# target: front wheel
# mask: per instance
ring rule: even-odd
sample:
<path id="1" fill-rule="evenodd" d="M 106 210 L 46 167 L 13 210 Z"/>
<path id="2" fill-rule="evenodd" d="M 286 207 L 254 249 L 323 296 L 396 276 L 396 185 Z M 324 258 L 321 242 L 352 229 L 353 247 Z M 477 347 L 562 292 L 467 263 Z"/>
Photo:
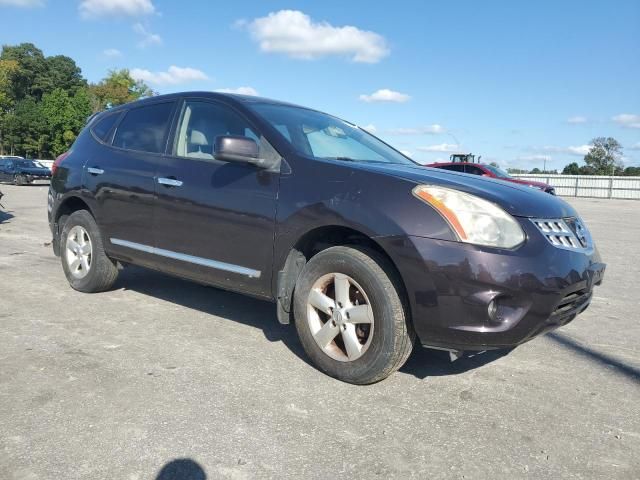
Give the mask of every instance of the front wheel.
<path id="1" fill-rule="evenodd" d="M 22 186 L 28 183 L 26 178 L 24 175 L 20 174 L 16 174 L 14 177 L 14 184 L 18 186 Z"/>
<path id="2" fill-rule="evenodd" d="M 383 256 L 372 250 L 353 246 L 337 246 L 320 252 L 307 263 L 300 275 L 294 294 L 295 323 L 302 344 L 307 354 L 320 369 L 329 375 L 347 382 L 357 384 L 370 384 L 384 379 L 403 365 L 412 351 L 415 336 L 407 314 L 400 281 L 394 269 Z"/>
<path id="3" fill-rule="evenodd" d="M 65 222 L 60 239 L 61 259 L 64 272 L 71 287 L 81 292 L 92 293 L 104 291 L 110 288 L 116 280 L 118 273 L 117 267 L 112 260 L 108 258 L 103 248 L 102 239 L 99 228 L 91 214 L 85 210 L 79 210 L 70 215 Z"/>

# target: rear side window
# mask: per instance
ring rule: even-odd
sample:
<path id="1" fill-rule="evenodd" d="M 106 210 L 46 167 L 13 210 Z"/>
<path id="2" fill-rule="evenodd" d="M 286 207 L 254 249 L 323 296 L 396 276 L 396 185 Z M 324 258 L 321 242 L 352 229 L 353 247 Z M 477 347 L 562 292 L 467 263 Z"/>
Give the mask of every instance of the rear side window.
<path id="1" fill-rule="evenodd" d="M 174 102 L 161 103 L 135 108 L 128 111 L 118 127 L 114 138 L 113 145 L 117 147 L 132 150 L 153 153 L 163 153 L 165 148 L 167 133 L 173 108 Z"/>
<path id="2" fill-rule="evenodd" d="M 481 169 L 477 167 L 469 165 L 467 165 L 466 168 L 466 173 L 477 175 L 483 175 L 485 172 Z"/>
<path id="3" fill-rule="evenodd" d="M 439 167 L 441 168 L 452 171 L 460 172 L 464 172 L 464 165 L 446 165 L 448 166 Z"/>
<path id="4" fill-rule="evenodd" d="M 104 142 L 108 143 L 108 138 L 119 117 L 119 112 L 115 112 L 113 113 L 105 115 L 101 118 L 93 125 L 91 129 L 94 135 L 100 140 Z"/>

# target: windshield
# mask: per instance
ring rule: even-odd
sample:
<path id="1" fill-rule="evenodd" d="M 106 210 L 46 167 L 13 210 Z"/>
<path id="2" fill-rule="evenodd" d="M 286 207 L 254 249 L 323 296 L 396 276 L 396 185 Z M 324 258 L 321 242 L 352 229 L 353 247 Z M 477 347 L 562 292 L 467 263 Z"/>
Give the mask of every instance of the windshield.
<path id="1" fill-rule="evenodd" d="M 414 162 L 365 131 L 333 116 L 299 107 L 269 104 L 255 104 L 250 107 L 279 131 L 290 144 L 301 154 L 318 159 L 332 159 L 361 162 L 371 162 L 415 165 Z"/>
<path id="2" fill-rule="evenodd" d="M 35 161 L 30 160 L 20 160 L 16 161 L 16 166 L 23 168 L 38 168 L 41 167 L 34 162 Z"/>
<path id="3" fill-rule="evenodd" d="M 502 178 L 511 178 L 511 176 L 506 172 L 498 167 L 497 167 L 490 165 L 485 165 L 484 167 L 489 170 L 497 176 L 497 177 Z"/>

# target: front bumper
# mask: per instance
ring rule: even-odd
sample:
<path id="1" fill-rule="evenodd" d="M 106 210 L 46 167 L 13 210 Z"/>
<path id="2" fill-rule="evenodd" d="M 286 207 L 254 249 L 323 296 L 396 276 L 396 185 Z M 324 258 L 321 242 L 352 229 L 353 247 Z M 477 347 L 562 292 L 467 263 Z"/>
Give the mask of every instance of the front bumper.
<path id="1" fill-rule="evenodd" d="M 31 183 L 35 181 L 50 181 L 51 179 L 51 175 L 42 175 L 28 174 L 24 174 L 25 177 L 28 182 Z"/>
<path id="2" fill-rule="evenodd" d="M 455 350 L 479 350 L 513 347 L 570 322 L 589 305 L 594 287 L 602 282 L 606 266 L 602 263 L 595 247 L 585 251 L 571 251 L 554 247 L 527 221 L 522 221 L 529 241 L 514 251 L 479 247 L 467 244 L 419 237 L 398 237 L 378 239 L 398 267 L 407 291 L 414 327 L 422 345 Z"/>

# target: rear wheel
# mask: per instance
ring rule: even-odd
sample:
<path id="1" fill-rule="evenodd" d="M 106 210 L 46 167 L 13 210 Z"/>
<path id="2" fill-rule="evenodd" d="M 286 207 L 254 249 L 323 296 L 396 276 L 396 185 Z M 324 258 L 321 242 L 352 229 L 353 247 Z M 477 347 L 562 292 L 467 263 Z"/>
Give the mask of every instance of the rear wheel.
<path id="1" fill-rule="evenodd" d="M 21 174 L 16 174 L 14 177 L 14 184 L 20 186 L 25 185 L 27 182 L 27 180 L 25 176 Z"/>
<path id="2" fill-rule="evenodd" d="M 369 384 L 384 379 L 404 364 L 412 350 L 415 336 L 411 327 L 403 300 L 401 287 L 397 275 L 386 259 L 374 251 L 357 247 L 338 246 L 330 248 L 319 253 L 307 263 L 300 276 L 294 295 L 294 303 L 296 327 L 303 347 L 315 364 L 327 374 L 344 381 L 356 384 Z"/>
<path id="3" fill-rule="evenodd" d="M 99 229 L 92 215 L 87 210 L 79 210 L 70 215 L 64 224 L 60 240 L 61 259 L 64 272 L 70 285 L 76 290 L 87 293 L 99 292 L 109 289 L 116 280 L 118 272 L 116 265 L 105 254 Z"/>

